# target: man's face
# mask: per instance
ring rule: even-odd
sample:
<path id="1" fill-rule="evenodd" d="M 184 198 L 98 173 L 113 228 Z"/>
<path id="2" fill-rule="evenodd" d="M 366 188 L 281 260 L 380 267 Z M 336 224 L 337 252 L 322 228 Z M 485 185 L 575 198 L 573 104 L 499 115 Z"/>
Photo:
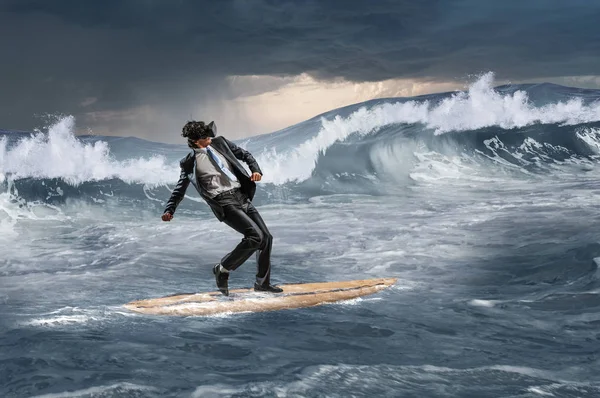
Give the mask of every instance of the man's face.
<path id="1" fill-rule="evenodd" d="M 211 144 L 211 137 L 203 137 L 205 138 L 201 138 L 195 141 L 195 145 L 200 148 L 205 148 L 209 145 Z"/>

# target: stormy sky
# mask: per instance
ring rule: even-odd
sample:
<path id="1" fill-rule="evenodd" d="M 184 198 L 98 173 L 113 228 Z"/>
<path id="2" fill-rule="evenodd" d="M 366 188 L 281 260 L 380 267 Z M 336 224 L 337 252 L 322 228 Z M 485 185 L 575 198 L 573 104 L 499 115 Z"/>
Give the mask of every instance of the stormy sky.
<path id="1" fill-rule="evenodd" d="M 492 70 L 498 82 L 544 81 L 599 88 L 600 62 L 600 2 L 585 0 L 417 0 L 221 0 L 217 1 L 183 0 L 0 0 L 0 129 L 26 130 L 43 126 L 49 115 L 76 115 L 79 133 L 131 135 L 162 142 L 179 142 L 181 126 L 189 119 L 215 120 L 223 134 L 236 138 L 273 131 L 336 107 L 381 96 L 419 94 L 462 87 L 474 76 Z"/>

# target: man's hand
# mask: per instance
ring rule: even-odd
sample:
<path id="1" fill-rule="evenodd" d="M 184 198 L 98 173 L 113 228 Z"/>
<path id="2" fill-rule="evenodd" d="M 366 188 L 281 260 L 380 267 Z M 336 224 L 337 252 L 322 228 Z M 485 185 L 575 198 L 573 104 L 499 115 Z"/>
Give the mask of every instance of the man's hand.
<path id="1" fill-rule="evenodd" d="M 161 217 L 163 221 L 171 221 L 172 217 L 173 219 L 173 214 L 169 212 L 165 212 Z"/>
<path id="2" fill-rule="evenodd" d="M 260 181 L 262 177 L 261 173 L 255 172 L 251 174 L 251 181 Z"/>

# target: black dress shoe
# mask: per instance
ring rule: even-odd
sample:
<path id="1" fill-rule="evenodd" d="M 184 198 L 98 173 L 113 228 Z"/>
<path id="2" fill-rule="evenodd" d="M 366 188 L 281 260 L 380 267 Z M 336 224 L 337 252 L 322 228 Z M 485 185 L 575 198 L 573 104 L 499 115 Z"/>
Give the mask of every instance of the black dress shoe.
<path id="1" fill-rule="evenodd" d="M 263 292 L 278 293 L 282 293 L 283 289 L 279 287 L 271 285 L 271 284 L 264 285 L 260 285 L 256 283 L 254 285 L 254 290 L 256 291 Z"/>
<path id="2" fill-rule="evenodd" d="M 227 296 L 229 295 L 228 284 L 229 273 L 220 271 L 220 264 L 218 264 L 213 267 L 213 272 L 215 276 L 216 284 L 219 290 L 223 295 Z"/>

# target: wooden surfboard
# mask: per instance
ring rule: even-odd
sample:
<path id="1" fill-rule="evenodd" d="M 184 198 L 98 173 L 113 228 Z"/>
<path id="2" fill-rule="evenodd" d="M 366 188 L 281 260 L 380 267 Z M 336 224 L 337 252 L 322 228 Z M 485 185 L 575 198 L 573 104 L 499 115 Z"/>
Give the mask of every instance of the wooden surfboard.
<path id="1" fill-rule="evenodd" d="M 276 293 L 256 292 L 252 289 L 240 289 L 230 290 L 230 296 L 224 296 L 219 292 L 180 294 L 159 298 L 134 301 L 123 306 L 129 310 L 144 314 L 157 315 L 202 316 L 230 313 L 251 312 L 259 312 L 307 307 L 344 300 L 348 300 L 375 293 L 392 285 L 396 282 L 397 278 L 382 278 L 375 279 L 280 285 L 284 293 Z"/>

